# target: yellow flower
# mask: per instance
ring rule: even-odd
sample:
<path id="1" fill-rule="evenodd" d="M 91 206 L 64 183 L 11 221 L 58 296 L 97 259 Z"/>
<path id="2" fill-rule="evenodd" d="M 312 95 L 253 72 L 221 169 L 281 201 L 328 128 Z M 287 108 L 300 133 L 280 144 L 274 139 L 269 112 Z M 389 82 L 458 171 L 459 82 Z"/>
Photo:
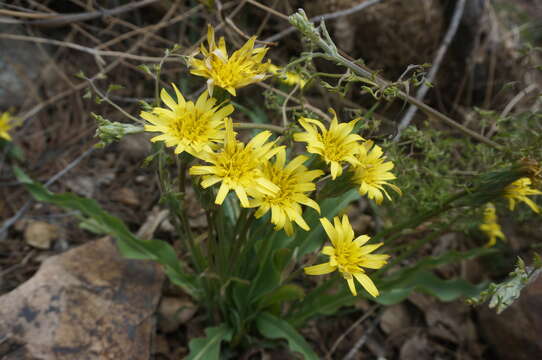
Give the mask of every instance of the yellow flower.
<path id="1" fill-rule="evenodd" d="M 383 201 L 383 193 L 390 201 L 391 198 L 384 187 L 384 185 L 388 186 L 401 195 L 400 189 L 395 185 L 388 183 L 388 180 L 396 179 L 395 175 L 389 171 L 394 167 L 393 161 L 385 161 L 383 154 L 382 149 L 371 141 L 367 141 L 359 147 L 359 153 L 357 154 L 358 164 L 353 169 L 353 182 L 359 185 L 359 192 L 362 196 L 367 195 L 369 199 L 374 199 L 378 205 Z"/>
<path id="2" fill-rule="evenodd" d="M 531 182 L 529 178 L 525 177 L 517 180 L 505 187 L 504 192 L 504 197 L 508 199 L 510 211 L 515 209 L 516 201 L 525 202 L 534 212 L 539 213 L 540 211 L 539 207 L 530 199 L 526 196 L 533 195 L 538 195 L 542 194 L 542 192 L 538 190 L 530 188 Z"/>
<path id="3" fill-rule="evenodd" d="M 204 59 L 198 59 L 193 56 L 189 59 L 189 64 L 192 74 L 208 78 L 208 90 L 212 94 L 214 85 L 224 89 L 234 96 L 236 95 L 236 89 L 264 79 L 270 63 L 261 63 L 268 49 L 264 47 L 254 49 L 254 45 L 256 37 L 252 37 L 238 50 L 229 56 L 226 48 L 225 39 L 221 37 L 217 46 L 215 42 L 214 28 L 209 25 L 208 28 L 207 40 L 209 48 L 205 48 L 202 43 L 200 50 Z"/>
<path id="4" fill-rule="evenodd" d="M 161 99 L 168 108 L 155 107 L 152 112 L 141 112 L 140 116 L 151 124 L 145 124 L 144 131 L 163 133 L 152 138 L 151 142 L 164 141 L 167 146 L 175 147 L 175 154 L 187 152 L 196 157 L 201 157 L 203 153 L 211 151 L 216 147 L 216 143 L 222 143 L 225 135 L 224 126 L 224 118 L 231 114 L 234 109 L 231 104 L 220 108 L 220 104 L 215 107 L 216 99 L 208 97 L 207 92 L 203 92 L 194 105 L 193 101 L 186 101 L 176 86 L 172 83 L 178 101 L 174 101 L 164 88 L 161 92 Z"/>
<path id="5" fill-rule="evenodd" d="M 355 165 L 359 164 L 356 156 L 359 146 L 359 141 L 363 140 L 362 136 L 352 133 L 355 124 L 361 119 L 355 119 L 347 123 L 343 123 L 339 124 L 334 110 L 330 108 L 330 112 L 334 115 L 329 129 L 326 129 L 324 125 L 318 120 L 307 118 L 300 118 L 299 122 L 306 132 L 294 134 L 294 140 L 300 142 L 307 142 L 307 152 L 320 155 L 330 167 L 332 179 L 334 179 L 342 174 L 342 163 L 345 162 Z"/>
<path id="6" fill-rule="evenodd" d="M 255 214 L 255 218 L 259 218 L 271 210 L 271 221 L 275 226 L 275 230 L 277 231 L 283 228 L 290 237 L 293 233 L 292 221 L 296 223 L 304 230 L 309 230 L 309 227 L 302 217 L 302 211 L 301 204 L 311 207 L 320 213 L 319 205 L 305 194 L 316 189 L 316 185 L 312 181 L 324 173 L 319 170 L 313 170 L 309 171 L 306 167 L 302 165 L 308 158 L 302 155 L 298 156 L 286 165 L 286 152 L 284 148 L 277 153 L 275 162 L 267 162 L 262 168 L 264 176 L 276 185 L 280 190 L 275 194 L 258 196 L 250 202 L 252 207 L 259 207 Z"/>
<path id="7" fill-rule="evenodd" d="M 365 234 L 354 239 L 354 233 L 347 216 L 343 214 L 342 221 L 338 217 L 334 217 L 334 226 L 325 218 L 320 219 L 321 223 L 331 242 L 332 246 L 325 246 L 321 252 L 329 257 L 329 262 L 304 268 L 305 273 L 311 275 L 320 275 L 329 273 L 338 270 L 347 282 L 350 290 L 354 296 L 357 295 L 354 278 L 374 297 L 378 296 L 379 292 L 371 279 L 365 273 L 363 267 L 373 269 L 379 269 L 387 263 L 389 255 L 371 253 L 383 245 L 383 243 L 365 245 L 371 238 Z"/>
<path id="8" fill-rule="evenodd" d="M 294 86 L 298 84 L 301 89 L 306 85 L 306 80 L 299 75 L 295 73 L 291 72 L 284 72 L 277 66 L 271 63 L 268 70 L 274 75 L 282 82 L 288 85 Z"/>
<path id="9" fill-rule="evenodd" d="M 12 139 L 9 133 L 10 130 L 15 127 L 15 125 L 13 119 L 9 113 L 10 112 L 5 112 L 0 115 L 0 138 L 2 138 L 8 141 L 11 141 Z"/>
<path id="10" fill-rule="evenodd" d="M 499 238 L 505 241 L 505 236 L 502 231 L 500 226 L 497 221 L 496 209 L 492 203 L 488 203 L 484 211 L 484 219 L 483 224 L 480 225 L 479 228 L 481 230 L 488 236 L 489 240 L 485 246 L 490 248 L 496 244 L 496 239 Z"/>
<path id="11" fill-rule="evenodd" d="M 222 182 L 215 200 L 215 204 L 222 204 L 230 190 L 234 190 L 243 207 L 250 207 L 248 196 L 275 195 L 280 189 L 264 176 L 261 170 L 261 164 L 275 155 L 284 146 L 276 147 L 274 142 L 266 142 L 271 135 L 269 131 L 261 132 L 245 144 L 236 140 L 231 119 L 227 118 L 225 122 L 226 126 L 226 136 L 223 147 L 217 152 L 205 153 L 202 159 L 213 165 L 198 165 L 192 166 L 189 172 L 192 175 L 203 175 L 201 186 L 206 188 L 220 182 Z"/>

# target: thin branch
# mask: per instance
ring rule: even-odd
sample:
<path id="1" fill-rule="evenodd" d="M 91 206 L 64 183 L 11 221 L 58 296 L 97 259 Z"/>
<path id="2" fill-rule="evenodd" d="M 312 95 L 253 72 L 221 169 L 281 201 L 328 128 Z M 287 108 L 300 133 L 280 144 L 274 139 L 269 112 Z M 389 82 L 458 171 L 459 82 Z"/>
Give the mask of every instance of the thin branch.
<path id="1" fill-rule="evenodd" d="M 376 304 L 377 305 L 374 305 L 367 311 L 357 320 L 343 333 L 341 335 L 335 342 L 327 353 L 326 355 L 326 359 L 332 359 L 332 356 L 336 349 L 348 334 L 352 331 L 368 318 L 370 316 L 378 309 L 380 305 Z"/>
<path id="2" fill-rule="evenodd" d="M 122 13 L 131 11 L 158 1 L 159 0 L 142 0 L 138 2 L 134 2 L 111 9 L 100 10 L 73 14 L 48 14 L 50 16 L 45 17 L 46 14 L 39 14 L 43 17 L 39 20 L 27 21 L 18 21 L 19 23 L 37 26 L 63 26 L 71 23 L 85 21 L 108 16 L 114 16 Z M 30 14 L 15 12 L 11 12 L 11 16 L 27 17 L 31 17 Z M 1 10 L 0 14 L 8 12 L 10 10 Z M 38 18 L 38 15 L 33 16 Z M 17 13 L 19 14 L 12 14 Z"/>
<path id="3" fill-rule="evenodd" d="M 433 65 L 430 70 L 427 77 L 427 81 L 432 83 L 439 69 L 445 54 L 456 33 L 463 15 L 466 0 L 459 0 L 455 8 L 453 16 L 445 36 L 433 60 Z M 411 122 L 418 108 L 417 106 L 411 105 L 400 122 L 397 131 L 397 133 L 393 140 L 395 142 L 399 140 L 403 131 Z M 429 89 L 429 87 L 425 82 L 418 90 L 415 99 L 422 102 Z"/>
<path id="4" fill-rule="evenodd" d="M 341 10 L 336 12 L 323 14 L 321 15 L 315 16 L 309 19 L 313 23 L 320 21 L 332 20 L 337 18 L 354 14 L 363 10 L 382 1 L 383 0 L 370 0 L 361 3 L 348 9 Z M 290 27 L 264 40 L 270 42 L 274 42 L 294 32 L 297 29 L 291 25 Z M 253 0 L 248 0 L 248 2 L 257 6 L 262 5 Z M 286 15 L 274 11 L 272 13 L 282 18 Z"/>
<path id="5" fill-rule="evenodd" d="M 356 354 L 363 346 L 367 341 L 372 332 L 375 330 L 377 324 L 378 324 L 380 320 L 380 316 L 378 314 L 377 317 L 376 317 L 368 328 L 354 345 L 350 351 L 348 353 L 343 359 L 344 360 L 349 360 L 354 359 L 354 358 Z"/>
<path id="6" fill-rule="evenodd" d="M 282 106 L 281 108 L 283 124 L 284 128 L 288 126 L 287 114 L 287 110 L 286 112 L 287 105 L 290 99 L 293 95 L 299 88 L 299 84 L 296 84 L 295 86 L 290 92 L 284 101 Z"/>
<path id="7" fill-rule="evenodd" d="M 1 33 L 0 38 L 12 39 L 13 40 L 27 41 L 39 43 L 46 43 L 69 48 L 88 53 L 95 56 L 100 57 L 102 63 L 104 63 L 102 56 L 124 58 L 136 60 L 144 62 L 160 62 L 162 58 L 160 57 L 156 57 L 136 55 L 125 52 L 100 50 L 87 47 L 78 44 L 62 41 L 51 39 L 21 35 Z M 168 61 L 177 61 L 179 60 L 171 59 Z"/>
<path id="8" fill-rule="evenodd" d="M 304 108 L 309 110 L 317 114 L 322 118 L 328 121 L 329 122 L 331 122 L 331 118 L 321 110 L 307 102 L 301 100 L 297 98 L 292 96 L 290 99 L 292 101 L 303 106 Z M 273 92 L 284 97 L 288 97 L 288 94 L 271 86 L 261 82 L 256 84 L 257 85 Z"/>

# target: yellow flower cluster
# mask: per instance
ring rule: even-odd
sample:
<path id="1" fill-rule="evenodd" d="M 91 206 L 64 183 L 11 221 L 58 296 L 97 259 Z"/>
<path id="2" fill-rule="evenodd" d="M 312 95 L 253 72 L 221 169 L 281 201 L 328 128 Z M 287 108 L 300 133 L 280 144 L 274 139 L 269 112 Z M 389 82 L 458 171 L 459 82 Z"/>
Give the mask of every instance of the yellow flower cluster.
<path id="1" fill-rule="evenodd" d="M 335 179 L 342 174 L 344 164 L 351 165 L 352 181 L 359 186 L 358 191 L 362 196 L 366 195 L 380 204 L 383 199 L 383 193 L 388 199 L 392 200 L 383 185 L 388 186 L 401 195 L 400 189 L 387 181 L 397 178 L 390 171 L 394 166 L 393 162 L 386 161 L 381 148 L 370 141 L 366 141 L 360 136 L 354 133 L 354 128 L 359 119 L 355 119 L 347 123 L 339 123 L 335 111 L 330 109 L 333 116 L 329 129 L 324 126 L 320 121 L 308 118 L 300 118 L 299 123 L 306 131 L 294 134 L 295 141 L 308 143 L 306 149 L 309 153 L 318 154 L 330 167 L 331 178 Z"/>
<path id="2" fill-rule="evenodd" d="M 149 111 L 144 111 L 139 115 L 148 122 L 145 126 L 145 131 L 161 133 L 150 140 L 154 142 L 163 141 L 167 147 L 173 147 L 175 154 L 188 153 L 205 163 L 191 166 L 189 174 L 201 177 L 201 187 L 208 188 L 219 183 L 215 204 L 222 204 L 229 192 L 233 191 L 239 200 L 242 207 L 256 208 L 255 215 L 258 218 L 271 211 L 271 223 L 275 225 L 275 230 L 284 229 L 288 235 L 293 235 L 293 222 L 306 231 L 310 228 L 303 218 L 302 204 L 321 212 L 318 204 L 307 195 L 317 188 L 313 181 L 324 173 L 319 170 L 309 170 L 302 164 L 309 159 L 305 156 L 298 156 L 287 163 L 285 146 L 277 146 L 276 141 L 269 141 L 272 133 L 263 130 L 246 144 L 236 139 L 232 121 L 228 116 L 235 110 L 231 104 L 218 104 L 215 98 L 209 97 L 214 86 L 219 86 L 235 96 L 235 89 L 242 87 L 265 78 L 270 64 L 261 62 L 268 49 L 264 48 L 254 49 L 255 38 L 251 38 L 242 48 L 228 56 L 224 37 L 216 45 L 214 30 L 209 26 L 207 41 L 209 47 L 200 49 L 203 59 L 198 59 L 194 56 L 190 60 L 191 74 L 208 77 L 208 91 L 202 93 L 195 103 L 185 100 L 178 88 L 173 84 L 176 99 L 172 98 L 165 89 L 161 91 L 161 98 L 166 107 L 156 107 Z"/>
<path id="3" fill-rule="evenodd" d="M 501 229 L 500 225 L 498 224 L 498 220 L 495 207 L 492 203 L 488 203 L 484 211 L 484 219 L 483 223 L 478 228 L 485 233 L 489 239 L 485 247 L 493 247 L 496 243 L 496 239 L 499 238 L 505 240 L 506 238 Z"/>
<path id="4" fill-rule="evenodd" d="M 267 48 L 254 48 L 255 38 L 251 38 L 238 50 L 228 55 L 224 37 L 216 45 L 214 30 L 209 26 L 207 38 L 208 47 L 201 46 L 200 52 L 204 57 L 191 56 L 189 63 L 192 74 L 208 78 L 208 91 L 204 91 L 195 102 L 186 100 L 174 84 L 175 99 L 164 88 L 160 95 L 165 107 L 155 107 L 150 111 L 143 111 L 140 115 L 146 122 L 145 131 L 159 133 L 150 140 L 160 141 L 173 149 L 175 154 L 189 153 L 198 162 L 190 167 L 189 174 L 200 177 L 200 185 L 204 188 L 210 188 L 217 184 L 215 203 L 221 206 L 230 192 L 234 193 L 243 208 L 255 208 L 254 215 L 257 219 L 270 212 L 270 221 L 277 230 L 283 229 L 289 235 L 294 234 L 294 223 L 303 230 L 309 230 L 309 226 L 303 217 L 303 206 L 309 207 L 320 213 L 320 206 L 308 196 L 316 189 L 315 180 L 323 175 L 325 171 L 307 168 L 304 164 L 308 160 L 307 156 L 299 155 L 288 161 L 286 147 L 273 140 L 270 131 L 261 131 L 246 143 L 237 139 L 231 116 L 235 108 L 226 101 L 220 104 L 212 95 L 214 86 L 221 87 L 234 96 L 239 88 L 264 79 L 268 72 L 277 73 L 278 69 L 263 61 Z M 380 204 L 385 196 L 390 199 L 384 185 L 401 192 L 396 186 L 387 182 L 396 178 L 391 172 L 394 163 L 385 160 L 381 148 L 355 133 L 355 126 L 359 118 L 346 123 L 339 123 L 336 113 L 331 109 L 333 118 L 328 128 L 318 120 L 307 118 L 298 119 L 305 132 L 294 133 L 293 140 L 307 143 L 307 151 L 320 156 L 330 168 L 332 181 L 341 176 L 345 163 L 351 167 L 351 179 L 359 188 L 359 192 Z M 346 215 L 341 221 L 336 217 L 333 225 L 324 217 L 321 222 L 333 245 L 324 247 L 323 254 L 331 257 L 327 263 L 305 268 L 306 274 L 319 275 L 338 270 L 347 281 L 351 292 L 356 295 L 354 277 L 373 296 L 378 296 L 378 290 L 362 268 L 378 269 L 386 263 L 388 255 L 370 254 L 383 244 L 365 245 L 370 239 L 365 235 L 355 238 Z M 303 87 L 302 79 L 286 73 L 286 78 Z"/>

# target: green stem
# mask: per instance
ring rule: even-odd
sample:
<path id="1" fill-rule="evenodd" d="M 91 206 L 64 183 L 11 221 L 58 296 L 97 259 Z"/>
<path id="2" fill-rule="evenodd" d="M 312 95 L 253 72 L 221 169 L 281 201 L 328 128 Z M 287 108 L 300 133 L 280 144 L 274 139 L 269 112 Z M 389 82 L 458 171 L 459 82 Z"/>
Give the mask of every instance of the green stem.
<path id="1" fill-rule="evenodd" d="M 230 268 L 231 270 L 231 274 L 236 274 L 242 261 L 243 261 L 240 257 L 244 246 L 248 237 L 250 227 L 253 222 L 254 218 L 254 210 L 250 210 L 245 208 L 242 208 L 236 228 L 234 237 L 235 241 L 232 253 L 231 259 L 232 259 Z"/>
<path id="2" fill-rule="evenodd" d="M 374 236 L 374 242 L 384 241 L 388 244 L 396 240 L 401 234 L 403 230 L 415 228 L 424 222 L 452 208 L 452 203 L 461 198 L 470 194 L 466 191 L 463 191 L 451 196 L 442 203 L 429 210 L 390 228 L 382 230 Z"/>
<path id="3" fill-rule="evenodd" d="M 290 21 L 299 31 L 323 50 L 325 54 L 313 54 L 313 56 L 318 56 L 326 58 L 335 63 L 343 66 L 349 69 L 358 75 L 372 80 L 380 87 L 384 88 L 393 84 L 380 77 L 374 72 L 359 65 L 341 55 L 339 51 L 331 39 L 323 21 L 318 29 L 308 20 L 304 13 L 300 12 L 290 17 Z M 467 128 L 449 117 L 408 94 L 401 90 L 398 90 L 398 96 L 403 100 L 417 107 L 431 117 L 438 119 L 467 135 L 500 151 L 504 150 L 502 146 Z"/>

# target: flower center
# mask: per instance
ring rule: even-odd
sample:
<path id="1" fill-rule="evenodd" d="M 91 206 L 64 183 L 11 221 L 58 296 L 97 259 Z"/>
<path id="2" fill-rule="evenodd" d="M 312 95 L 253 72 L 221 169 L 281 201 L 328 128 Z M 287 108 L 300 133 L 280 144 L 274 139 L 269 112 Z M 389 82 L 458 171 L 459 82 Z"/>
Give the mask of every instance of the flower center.
<path id="1" fill-rule="evenodd" d="M 341 161 L 349 152 L 348 148 L 344 146 L 343 141 L 344 140 L 332 133 L 328 132 L 325 135 L 318 134 L 318 140 L 324 144 L 324 156 L 332 161 Z"/>
<path id="2" fill-rule="evenodd" d="M 269 166 L 266 170 L 267 175 L 270 181 L 272 182 L 280 188 L 279 192 L 274 196 L 265 196 L 266 200 L 273 205 L 278 205 L 283 204 L 292 200 L 292 196 L 294 192 L 296 183 L 295 177 L 291 174 L 284 171 L 274 166 Z"/>
<path id="3" fill-rule="evenodd" d="M 336 251 L 334 257 L 338 267 L 339 271 L 344 274 L 349 274 L 357 272 L 360 270 L 359 263 L 362 257 L 359 253 L 359 249 L 354 243 L 349 241 L 350 242 L 344 242 L 340 244 L 336 247 Z"/>
<path id="4" fill-rule="evenodd" d="M 236 182 L 241 181 L 243 177 L 250 176 L 252 179 L 259 164 L 255 161 L 251 150 L 241 148 L 238 143 L 237 146 L 233 149 L 226 147 L 222 154 L 219 155 L 218 166 L 222 171 L 221 177 L 228 178 L 232 181 Z"/>
<path id="5" fill-rule="evenodd" d="M 175 133 L 177 137 L 186 139 L 192 141 L 196 141 L 203 137 L 207 136 L 209 129 L 208 122 L 206 118 L 208 114 L 200 114 L 197 110 L 190 113 L 186 113 L 176 119 L 176 121 L 172 124 L 172 128 Z"/>

